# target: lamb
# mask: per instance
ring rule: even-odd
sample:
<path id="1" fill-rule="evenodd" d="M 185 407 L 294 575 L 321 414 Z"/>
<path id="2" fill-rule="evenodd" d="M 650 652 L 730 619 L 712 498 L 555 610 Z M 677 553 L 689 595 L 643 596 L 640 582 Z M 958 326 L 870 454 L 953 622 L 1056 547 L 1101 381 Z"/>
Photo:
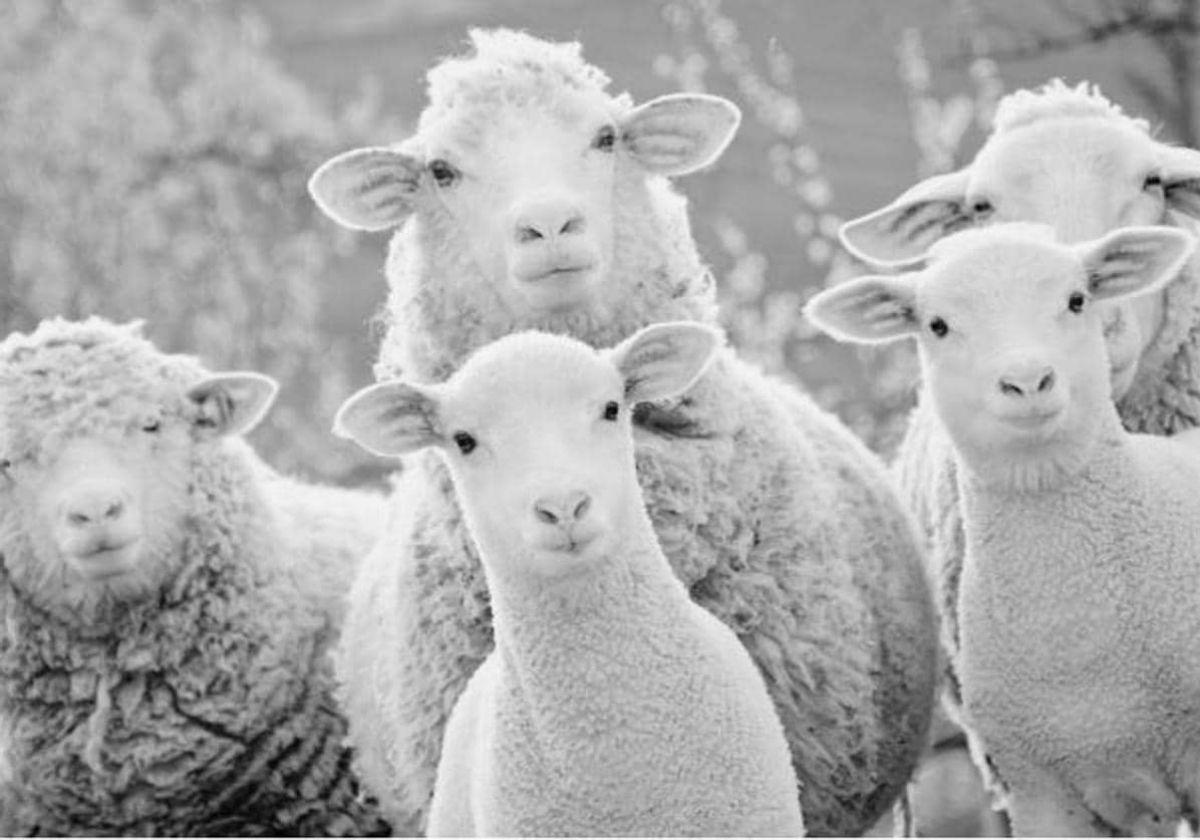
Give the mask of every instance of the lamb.
<path id="1" fill-rule="evenodd" d="M 0 700 L 1 834 L 169 835 L 374 834 L 388 829 L 377 810 L 362 797 L 351 772 L 345 718 L 335 709 L 331 657 L 349 578 L 382 527 L 384 496 L 307 488 L 272 472 L 238 436 L 258 423 L 275 397 L 275 381 L 254 373 L 209 373 L 192 357 L 163 354 L 140 335 L 138 325 L 118 326 L 95 317 L 82 322 L 48 319 L 29 334 L 14 333 L 0 343 Z"/>
<path id="2" fill-rule="evenodd" d="M 511 332 L 534 328 L 610 347 L 654 321 L 716 321 L 715 294 L 690 233 L 684 199 L 666 181 L 714 162 L 739 123 L 737 108 L 719 97 L 675 93 L 641 104 L 606 92 L 607 76 L 582 60 L 579 44 L 553 44 L 504 30 L 472 33 L 474 54 L 446 60 L 429 72 L 429 103 L 414 135 L 396 146 L 347 152 L 322 165 L 309 184 L 317 203 L 335 220 L 359 229 L 395 229 L 387 262 L 390 291 L 377 377 L 442 382 L 475 350 Z M 637 472 L 660 544 L 693 599 L 734 629 L 763 673 L 790 742 L 807 826 L 813 834 L 860 834 L 885 811 L 911 773 L 928 725 L 936 667 L 936 625 L 913 526 L 877 457 L 805 395 L 761 374 L 727 349 L 687 394 L 639 407 L 635 417 Z M 351 595 L 352 610 L 339 652 L 339 677 L 361 775 L 396 825 L 418 830 L 424 824 L 448 713 L 494 644 L 488 589 L 443 463 L 428 453 L 410 457 L 394 495 L 394 521 L 382 546 L 365 560 Z"/>
<path id="3" fill-rule="evenodd" d="M 868 343 L 917 336 L 927 394 L 954 447 L 962 499 L 966 552 L 958 598 L 960 643 L 955 659 L 966 725 L 1000 784 L 1017 835 L 1173 834 L 1182 815 L 1195 820 L 1200 804 L 1200 613 L 1194 580 L 1200 549 L 1200 458 L 1193 444 L 1124 431 L 1112 397 L 1101 304 L 1158 292 L 1176 277 L 1195 247 L 1194 237 L 1173 227 L 1128 227 L 1078 245 L 1059 244 L 1048 226 L 1013 224 L 957 234 L 934 246 L 928 268 L 902 277 L 862 277 L 819 294 L 808 305 L 809 317 L 837 338 Z"/>
<path id="4" fill-rule="evenodd" d="M 1170 224 L 1194 233 L 1200 209 L 1200 151 L 1170 146 L 1152 138 L 1147 121 L 1129 116 L 1086 82 L 1072 88 L 1056 79 L 1036 91 L 1020 90 L 1003 99 L 996 110 L 994 129 L 972 163 L 959 171 L 923 180 L 887 206 L 843 225 L 841 240 L 854 255 L 874 264 L 901 266 L 920 258 L 930 244 L 954 230 L 1004 221 L 1049 223 L 1065 242 L 1086 241 L 1123 225 Z M 1159 293 L 1106 305 L 1105 331 L 1115 398 L 1125 427 L 1136 432 L 1171 434 L 1200 425 L 1200 389 L 1192 372 L 1200 365 L 1200 262 L 1194 260 L 1184 265 L 1177 279 Z M 925 395 L 921 397 L 894 466 L 903 496 L 909 500 L 932 543 L 933 576 L 940 582 L 939 605 L 950 650 L 957 646 L 954 602 L 962 555 L 961 523 L 950 446 Z"/>
<path id="5" fill-rule="evenodd" d="M 423 386 L 398 380 L 370 386 L 349 399 L 338 413 L 336 429 L 375 453 L 394 456 L 432 447 L 444 457 L 492 594 L 496 643 L 457 702 L 448 723 L 429 818 L 429 833 L 436 836 L 716 835 L 800 836 L 804 833 L 788 746 L 761 675 L 731 629 L 693 602 L 665 559 L 647 515 L 635 474 L 631 411 L 637 403 L 660 400 L 687 390 L 712 360 L 721 341 L 718 330 L 692 321 L 646 327 L 611 350 L 599 352 L 572 338 L 539 332 L 514 333 L 480 349 L 444 384 Z"/>

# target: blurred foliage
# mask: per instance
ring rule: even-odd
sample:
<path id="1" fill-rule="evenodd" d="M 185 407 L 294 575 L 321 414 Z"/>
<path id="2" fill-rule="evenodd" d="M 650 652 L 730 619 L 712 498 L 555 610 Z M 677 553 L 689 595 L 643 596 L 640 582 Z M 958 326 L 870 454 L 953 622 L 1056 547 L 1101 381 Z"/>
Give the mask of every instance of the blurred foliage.
<path id="1" fill-rule="evenodd" d="M 328 433 L 334 410 L 353 387 L 347 371 L 352 338 L 326 331 L 321 316 L 337 249 L 348 242 L 324 222 L 306 195 L 305 178 L 329 152 L 379 134 L 371 101 L 360 101 L 338 115 L 328 113 L 268 55 L 264 26 L 243 9 L 219 2 L 110 0 L 12 0 L 0 6 L 0 241 L 0 334 L 32 328 L 42 317 L 102 315 L 117 320 L 146 318 L 148 333 L 163 350 L 198 354 L 212 369 L 256 369 L 281 380 L 281 399 L 254 439 L 263 456 L 279 467 L 326 479 L 346 480 L 369 459 Z"/>

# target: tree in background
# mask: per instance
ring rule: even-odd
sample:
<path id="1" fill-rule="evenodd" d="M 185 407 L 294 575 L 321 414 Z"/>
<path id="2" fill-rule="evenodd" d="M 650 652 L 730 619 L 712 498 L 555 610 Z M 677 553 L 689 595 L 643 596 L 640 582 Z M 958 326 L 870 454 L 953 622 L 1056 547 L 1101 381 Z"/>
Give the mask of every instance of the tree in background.
<path id="1" fill-rule="evenodd" d="M 354 358 L 358 337 L 331 334 L 322 316 L 332 293 L 339 241 L 306 197 L 306 176 L 331 150 L 356 145 L 365 136 L 380 136 L 369 101 L 333 119 L 267 53 L 263 28 L 251 15 L 223 2 L 110 0 L 13 0 L 0 6 L 0 316 L 0 335 L 31 328 L 51 314 L 79 319 L 95 313 L 117 320 L 145 318 L 147 334 L 165 350 L 197 354 L 212 368 L 250 368 L 272 375 L 283 384 L 280 400 L 255 443 L 273 465 L 328 479 L 345 479 L 366 460 L 328 432 L 338 402 L 370 376 L 366 361 Z"/>

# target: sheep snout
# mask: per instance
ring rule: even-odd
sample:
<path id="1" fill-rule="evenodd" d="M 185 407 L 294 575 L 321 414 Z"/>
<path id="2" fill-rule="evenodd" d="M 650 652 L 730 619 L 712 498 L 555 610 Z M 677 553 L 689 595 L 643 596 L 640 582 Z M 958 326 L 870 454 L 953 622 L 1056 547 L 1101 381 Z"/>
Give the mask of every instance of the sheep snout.
<path id="1" fill-rule="evenodd" d="M 1054 387 L 1056 376 L 1054 369 L 1050 366 L 1036 365 L 1028 365 L 1001 375 L 998 381 L 998 385 L 1001 395 L 1019 400 L 1026 400 L 1040 394 L 1049 393 Z"/>

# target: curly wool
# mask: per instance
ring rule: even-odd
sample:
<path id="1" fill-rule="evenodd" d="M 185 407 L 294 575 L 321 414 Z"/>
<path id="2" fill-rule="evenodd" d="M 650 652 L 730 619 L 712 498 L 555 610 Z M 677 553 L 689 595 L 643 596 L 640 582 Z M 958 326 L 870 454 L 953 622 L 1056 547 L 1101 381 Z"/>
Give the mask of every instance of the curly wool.
<path id="1" fill-rule="evenodd" d="M 993 121 L 993 132 L 1001 133 L 1045 119 L 1072 117 L 1095 117 L 1121 120 L 1147 133 L 1151 129 L 1148 121 L 1126 115 L 1121 107 L 1104 96 L 1097 85 L 1083 81 L 1072 88 L 1060 78 L 1055 78 L 1036 90 L 1021 89 L 1004 97 L 998 102 Z"/>
<path id="2" fill-rule="evenodd" d="M 283 526 L 284 519 L 262 478 L 270 472 L 240 440 L 195 448 L 187 474 L 188 529 L 172 565 L 176 570 L 154 596 L 99 613 L 95 623 L 81 624 L 72 606 L 31 597 L 9 571 L 32 552 L 29 533 L 13 508 L 0 509 L 0 609 L 5 621 L 0 643 L 0 745 L 5 759 L 3 833 L 120 835 L 372 833 L 387 829 L 373 809 L 360 801 L 344 742 L 347 725 L 332 703 L 333 676 L 328 653 L 339 629 L 322 605 L 328 582 L 305 567 L 317 557 L 329 563 L 334 539 Z M 194 358 L 163 355 L 133 331 L 95 319 L 79 324 L 49 320 L 30 336 L 14 335 L 0 345 L 0 445 L 7 456 L 44 458 L 72 434 L 124 427 L 151 414 L 175 421 L 185 408 L 185 389 L 206 375 Z M 348 556 L 342 560 L 342 580 L 353 573 Z M 363 552 L 365 539 L 341 539 Z"/>

